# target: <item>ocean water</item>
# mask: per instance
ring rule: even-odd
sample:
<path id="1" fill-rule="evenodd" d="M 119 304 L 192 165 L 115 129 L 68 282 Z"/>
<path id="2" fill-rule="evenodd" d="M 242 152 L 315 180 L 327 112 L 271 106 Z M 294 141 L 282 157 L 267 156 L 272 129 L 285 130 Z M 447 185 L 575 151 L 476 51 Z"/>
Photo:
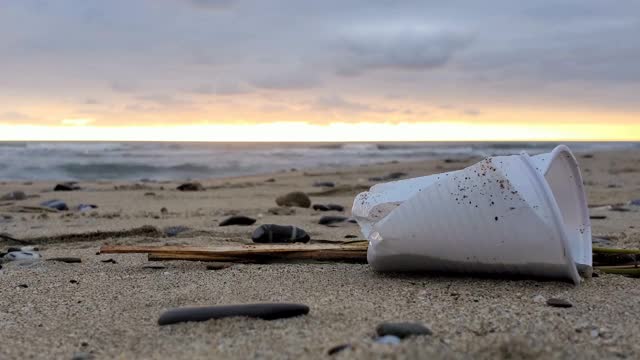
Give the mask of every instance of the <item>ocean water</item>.
<path id="1" fill-rule="evenodd" d="M 0 142 L 0 180 L 131 180 L 149 179 L 158 180 L 177 180 L 233 176 L 266 173 L 290 169 L 323 168 L 358 165 L 396 160 L 400 161 L 467 156 L 484 156 L 518 153 L 523 150 L 533 154 L 549 151 L 557 144 L 545 142 L 533 143 L 334 143 L 181 143 L 126 142 Z M 640 149 L 640 143 L 594 143 L 580 142 L 568 144 L 572 150 L 579 152 L 624 149 Z"/>

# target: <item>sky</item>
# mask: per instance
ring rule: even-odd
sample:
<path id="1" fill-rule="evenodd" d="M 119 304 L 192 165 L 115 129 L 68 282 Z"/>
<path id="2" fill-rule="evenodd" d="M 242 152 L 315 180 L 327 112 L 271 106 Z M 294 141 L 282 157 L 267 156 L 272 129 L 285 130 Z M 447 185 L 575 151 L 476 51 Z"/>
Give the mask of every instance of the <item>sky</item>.
<path id="1" fill-rule="evenodd" d="M 297 0 L 0 0 L 0 140 L 156 140 L 231 141 L 475 140 L 640 140 L 640 0 L 544 0 L 532 1 L 492 0 L 350 0 L 301 1 Z"/>

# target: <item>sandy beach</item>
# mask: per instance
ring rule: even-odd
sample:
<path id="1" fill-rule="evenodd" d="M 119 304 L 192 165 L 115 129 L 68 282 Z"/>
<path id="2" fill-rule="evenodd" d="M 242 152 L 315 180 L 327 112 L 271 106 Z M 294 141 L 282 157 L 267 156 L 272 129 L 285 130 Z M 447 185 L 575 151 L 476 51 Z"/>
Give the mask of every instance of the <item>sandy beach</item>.
<path id="1" fill-rule="evenodd" d="M 480 159 L 464 157 L 450 161 L 434 160 L 406 163 L 398 162 L 339 169 L 298 170 L 226 179 L 199 179 L 206 191 L 182 192 L 175 189 L 181 182 L 80 182 L 81 191 L 53 192 L 56 182 L 0 183 L 0 195 L 23 190 L 28 199 L 0 201 L 0 233 L 34 242 L 44 259 L 28 264 L 6 262 L 0 272 L 0 359 L 70 359 L 77 353 L 100 359 L 328 358 L 327 350 L 347 342 L 352 347 L 333 356 L 337 358 L 432 358 L 461 359 L 640 358 L 640 327 L 635 318 L 640 312 L 640 280 L 606 273 L 583 281 L 579 286 L 561 282 L 435 275 L 377 274 L 364 264 L 322 263 L 270 264 L 237 264 L 221 270 L 206 270 L 206 262 L 166 261 L 164 269 L 145 268 L 149 263 L 144 254 L 97 254 L 101 245 L 188 245 L 211 246 L 251 243 L 251 232 L 261 224 L 295 225 L 307 231 L 313 240 L 345 241 L 363 239 L 357 224 L 329 227 L 317 224 L 320 217 L 329 214 L 349 216 L 354 195 L 374 184 L 368 178 L 400 171 L 412 177 L 459 169 Z M 592 214 L 606 217 L 592 220 L 593 235 L 610 241 L 610 247 L 640 248 L 640 206 L 625 205 L 640 197 L 640 152 L 614 151 L 578 155 Z M 180 306 L 249 303 L 292 302 L 309 305 L 309 315 L 272 321 L 236 318 L 158 327 L 157 318 L 166 309 Z M 374 343 L 375 327 L 383 321 L 417 321 L 428 325 L 434 335 L 409 338 L 394 346 Z M 294 190 L 308 193 L 313 204 L 343 204 L 345 211 L 327 213 L 296 207 L 293 214 L 274 214 L 268 210 L 277 206 L 274 198 Z M 71 211 L 47 212 L 29 208 L 55 198 L 68 203 Z M 219 223 L 230 215 L 245 215 L 258 219 L 255 225 L 219 227 Z M 555 308 L 537 300 L 560 297 L 573 303 L 572 308 Z M 46 258 L 81 257 L 82 263 L 46 262 Z M 186 230 L 173 237 L 164 236 L 164 228 L 182 225 Z M 334 181 L 337 186 L 326 193 L 313 182 Z M 82 212 L 73 209 L 80 204 L 95 204 L 99 208 Z M 158 234 L 130 230 L 144 226 L 156 227 Z M 0 250 L 19 245 L 0 239 Z M 607 205 L 622 204 L 628 211 L 612 211 Z M 118 231 L 116 236 L 96 236 L 95 232 Z"/>

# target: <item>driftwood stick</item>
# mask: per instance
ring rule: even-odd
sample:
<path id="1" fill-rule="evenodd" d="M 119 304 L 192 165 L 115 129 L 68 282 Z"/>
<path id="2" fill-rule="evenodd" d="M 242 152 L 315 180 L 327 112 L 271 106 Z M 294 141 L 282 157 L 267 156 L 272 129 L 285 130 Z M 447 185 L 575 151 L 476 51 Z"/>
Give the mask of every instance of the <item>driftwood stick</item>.
<path id="1" fill-rule="evenodd" d="M 328 261 L 366 263 L 367 243 L 357 243 L 346 245 L 318 244 L 300 245 L 295 244 L 287 245 L 252 245 L 209 247 L 171 246 L 104 246 L 100 249 L 100 253 L 149 253 L 149 260 L 155 261 L 166 260 L 216 261 L 234 262 L 257 263 L 302 260 Z"/>

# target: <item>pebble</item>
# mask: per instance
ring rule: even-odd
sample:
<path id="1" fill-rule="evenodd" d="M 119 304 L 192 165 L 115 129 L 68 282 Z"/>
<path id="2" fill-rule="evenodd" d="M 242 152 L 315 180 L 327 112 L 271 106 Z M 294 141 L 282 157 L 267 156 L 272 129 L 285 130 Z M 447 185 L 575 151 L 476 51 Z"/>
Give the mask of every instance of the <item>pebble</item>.
<path id="1" fill-rule="evenodd" d="M 547 300 L 547 305 L 554 307 L 566 308 L 570 308 L 574 305 L 570 302 L 564 299 L 556 298 L 551 298 Z"/>
<path id="2" fill-rule="evenodd" d="M 290 208 L 272 207 L 274 208 L 269 208 L 268 211 L 270 214 L 277 215 L 283 215 L 287 216 L 290 215 L 294 215 L 296 212 L 294 208 Z"/>
<path id="3" fill-rule="evenodd" d="M 5 201 L 16 201 L 23 200 L 27 198 L 26 194 L 22 191 L 12 191 L 0 197 L 0 200 Z"/>
<path id="4" fill-rule="evenodd" d="M 89 211 L 98 208 L 98 206 L 93 204 L 81 204 L 76 207 L 77 212 L 78 211 L 80 212 Z"/>
<path id="5" fill-rule="evenodd" d="M 371 177 L 367 180 L 372 181 L 386 181 L 395 180 L 399 179 L 408 175 L 407 173 L 401 172 L 393 172 L 391 173 L 383 176 L 377 177 Z"/>
<path id="6" fill-rule="evenodd" d="M 169 212 L 167 208 L 166 207 L 162 207 L 160 210 L 160 213 L 163 215 L 168 215 Z"/>
<path id="7" fill-rule="evenodd" d="M 305 243 L 310 241 L 310 237 L 304 230 L 294 226 L 287 226 L 271 224 L 266 224 L 258 227 L 252 234 L 252 240 L 257 243 L 286 243 L 303 242 Z"/>
<path id="8" fill-rule="evenodd" d="M 222 221 L 219 225 L 219 226 L 240 225 L 246 226 L 251 225 L 253 225 L 256 221 L 256 219 L 245 216 L 238 215 L 240 216 L 232 216 Z"/>
<path id="9" fill-rule="evenodd" d="M 57 258 L 53 258 L 47 259 L 47 261 L 51 261 L 69 263 L 80 263 L 82 262 L 81 258 L 73 257 L 55 257 Z"/>
<path id="10" fill-rule="evenodd" d="M 379 325 L 376 329 L 377 334 L 382 337 L 391 335 L 397 337 L 401 339 L 411 336 L 415 336 L 432 335 L 432 331 L 427 327 L 420 323 L 412 322 L 400 322 L 396 323 L 383 323 Z"/>
<path id="11" fill-rule="evenodd" d="M 270 183 L 276 182 L 276 179 L 274 178 L 268 178 L 270 179 L 266 179 L 265 182 L 272 182 Z"/>
<path id="12" fill-rule="evenodd" d="M 629 202 L 630 205 L 636 206 L 640 206 L 640 199 L 634 199 Z"/>
<path id="13" fill-rule="evenodd" d="M 532 298 L 533 302 L 538 303 L 544 303 L 546 302 L 546 298 L 543 296 L 539 294 Z"/>
<path id="14" fill-rule="evenodd" d="M 276 198 L 276 204 L 279 206 L 289 207 L 293 206 L 305 208 L 309 208 L 311 205 L 311 200 L 306 194 L 302 192 L 296 191 L 297 192 L 292 192 L 285 195 L 280 196 Z"/>
<path id="15" fill-rule="evenodd" d="M 325 204 L 327 205 L 319 204 L 314 204 L 312 208 L 317 211 L 344 211 L 344 207 L 340 205 L 336 204 Z"/>
<path id="16" fill-rule="evenodd" d="M 148 192 L 144 193 L 144 196 L 156 196 L 156 193 L 154 192 Z"/>
<path id="17" fill-rule="evenodd" d="M 41 257 L 39 253 L 32 251 L 12 251 L 3 256 L 3 259 L 6 261 L 32 260 L 35 260 L 40 258 Z"/>
<path id="18" fill-rule="evenodd" d="M 315 187 L 335 187 L 335 183 L 330 181 L 316 181 L 318 182 L 314 182 L 313 185 Z"/>
<path id="19" fill-rule="evenodd" d="M 330 225 L 338 223 L 342 223 L 348 220 L 349 220 L 349 218 L 344 216 L 322 216 L 319 221 L 319 224 L 324 225 Z"/>
<path id="20" fill-rule="evenodd" d="M 605 219 L 608 217 L 605 215 L 590 215 L 590 219 Z"/>
<path id="21" fill-rule="evenodd" d="M 69 210 L 69 209 L 66 203 L 60 200 L 54 199 L 53 200 L 49 200 L 42 203 L 41 202 L 41 206 L 50 208 L 55 209 L 61 211 L 65 211 Z"/>
<path id="22" fill-rule="evenodd" d="M 81 188 L 74 182 L 68 182 L 66 183 L 62 183 L 58 184 L 54 187 L 54 191 L 71 191 L 80 190 Z"/>
<path id="23" fill-rule="evenodd" d="M 186 183 L 182 184 L 177 187 L 177 190 L 182 191 L 203 191 L 206 189 L 200 183 L 196 182 L 192 182 L 190 183 Z"/>
<path id="24" fill-rule="evenodd" d="M 358 236 L 354 235 L 345 235 L 344 237 L 345 239 L 349 239 L 358 238 Z"/>
<path id="25" fill-rule="evenodd" d="M 181 233 L 185 232 L 191 229 L 187 228 L 189 227 L 181 226 L 170 226 L 172 227 L 167 227 L 163 230 L 164 234 L 168 237 L 174 237 Z"/>
<path id="26" fill-rule="evenodd" d="M 116 260 L 113 259 L 113 258 L 109 258 L 111 259 L 101 260 L 102 263 L 108 263 L 117 264 Z"/>
<path id="27" fill-rule="evenodd" d="M 391 335 L 385 335 L 387 336 L 383 336 L 376 338 L 375 342 L 379 344 L 388 345 L 396 345 L 400 344 L 401 340 L 399 337 Z"/>
<path id="28" fill-rule="evenodd" d="M 216 262 L 214 263 L 210 263 L 206 265 L 206 270 L 219 270 L 228 268 L 234 265 L 232 263 Z"/>
<path id="29" fill-rule="evenodd" d="M 309 310 L 308 306 L 301 304 L 275 303 L 264 303 L 262 304 L 253 304 L 231 305 L 200 307 L 190 307 L 170 309 L 161 315 L 158 321 L 158 325 L 167 325 L 184 322 L 196 322 L 231 317 L 246 317 L 257 318 L 265 320 L 272 320 L 293 317 L 308 314 Z"/>
<path id="30" fill-rule="evenodd" d="M 348 344 L 342 344 L 335 346 L 331 348 L 327 351 L 327 355 L 331 356 L 338 353 L 348 349 L 352 349 L 353 347 L 352 345 L 347 343 Z"/>

